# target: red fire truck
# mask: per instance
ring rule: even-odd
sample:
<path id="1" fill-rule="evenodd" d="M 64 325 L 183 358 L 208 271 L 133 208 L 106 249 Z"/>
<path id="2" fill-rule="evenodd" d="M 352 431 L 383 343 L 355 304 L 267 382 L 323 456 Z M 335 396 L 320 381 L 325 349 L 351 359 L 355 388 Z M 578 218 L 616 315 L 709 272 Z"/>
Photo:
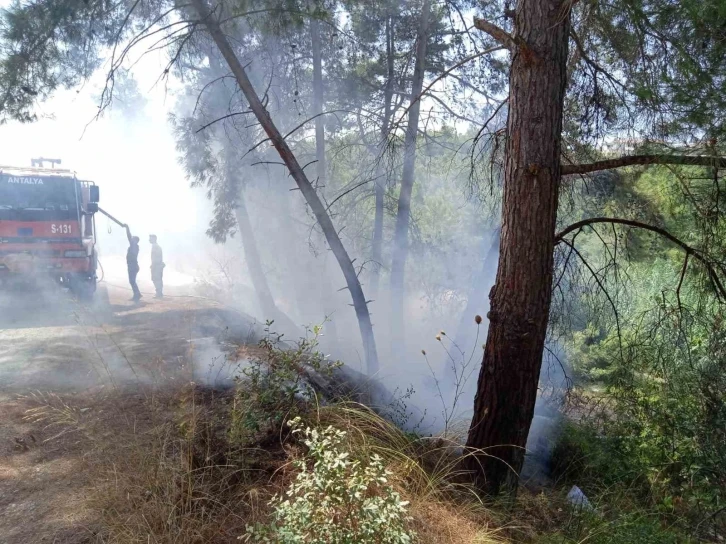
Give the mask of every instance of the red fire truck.
<path id="1" fill-rule="evenodd" d="M 50 276 L 69 289 L 79 298 L 90 299 L 96 289 L 97 274 L 96 242 L 94 214 L 98 211 L 99 189 L 94 183 L 80 180 L 71 171 L 52 168 L 21 168 L 0 166 L 0 282 L 4 286 L 20 281 L 36 279 L 40 276 Z"/>

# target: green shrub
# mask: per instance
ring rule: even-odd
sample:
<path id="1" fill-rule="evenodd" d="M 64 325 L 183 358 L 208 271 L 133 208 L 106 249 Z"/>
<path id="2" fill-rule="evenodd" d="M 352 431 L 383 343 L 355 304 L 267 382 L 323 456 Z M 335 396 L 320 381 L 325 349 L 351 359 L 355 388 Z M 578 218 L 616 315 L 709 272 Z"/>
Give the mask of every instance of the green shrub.
<path id="1" fill-rule="evenodd" d="M 726 536 L 726 513 L 723 509 L 726 492 L 726 395 L 726 337 L 723 333 L 726 316 L 722 305 L 685 287 L 679 295 L 665 291 L 657 284 L 657 293 L 626 313 L 621 313 L 619 330 L 595 332 L 589 328 L 575 338 L 569 348 L 570 361 L 582 377 L 598 384 L 603 392 L 599 397 L 604 403 L 589 418 L 585 409 L 580 415 L 591 427 L 590 432 L 581 428 L 564 433 L 553 462 L 559 475 L 568 478 L 599 480 L 600 488 L 618 484 L 630 485 L 632 494 L 653 510 L 701 535 Z"/>
<path id="2" fill-rule="evenodd" d="M 308 330 L 308 335 L 300 339 L 291 347 L 283 343 L 282 336 L 269 331 L 272 322 L 268 322 L 265 336 L 258 345 L 262 350 L 262 355 L 253 359 L 242 371 L 242 375 L 237 378 L 235 397 L 230 428 L 231 443 L 244 447 L 255 440 L 260 432 L 280 427 L 285 419 L 291 419 L 300 414 L 299 405 L 314 400 L 315 392 L 306 379 L 310 371 L 324 375 L 328 375 L 343 363 L 331 362 L 317 349 L 322 327 L 316 326 Z"/>
<path id="3" fill-rule="evenodd" d="M 615 485 L 627 486 L 631 493 L 644 495 L 648 493 L 648 487 L 642 476 L 646 469 L 642 466 L 639 458 L 624 456 L 622 450 L 622 439 L 616 436 L 605 434 L 594 426 L 585 422 L 577 423 L 570 421 L 564 421 L 551 455 L 551 469 L 553 477 L 561 483 L 569 485 L 576 484 L 590 493 L 596 493 Z"/>
<path id="4" fill-rule="evenodd" d="M 308 449 L 307 458 L 294 463 L 299 473 L 284 495 L 275 495 L 270 504 L 273 510 L 271 523 L 248 528 L 246 538 L 251 541 L 284 544 L 406 544 L 412 542 L 415 536 L 406 526 L 410 520 L 406 511 L 407 504 L 389 484 L 390 472 L 386 470 L 380 457 L 374 455 L 365 463 L 353 458 L 342 446 L 347 433 L 331 427 L 320 430 L 301 427 L 300 419 L 290 422 L 294 434 L 300 436 Z"/>
<path id="5" fill-rule="evenodd" d="M 573 484 L 580 486 L 595 507 L 594 511 L 573 511 L 569 521 L 555 537 L 549 536 L 542 542 L 564 544 L 586 542 L 593 544 L 650 543 L 675 543 L 688 541 L 682 531 L 687 529 L 687 524 L 673 508 L 665 508 L 660 494 L 656 493 L 649 459 L 633 454 L 627 455 L 629 444 L 644 437 L 619 436 L 613 433 L 614 427 L 609 424 L 603 429 L 599 429 L 588 423 L 575 423 L 570 421 L 564 424 L 552 453 L 551 466 L 553 474 L 563 486 L 563 492 Z"/>
<path id="6" fill-rule="evenodd" d="M 578 544 L 582 543 L 593 544 L 679 544 L 689 542 L 689 537 L 671 528 L 663 527 L 657 516 L 650 516 L 638 513 L 619 514 L 613 519 L 605 519 L 595 514 L 584 512 L 573 517 L 568 525 L 559 533 L 555 535 L 548 535 L 538 540 L 540 544 Z"/>

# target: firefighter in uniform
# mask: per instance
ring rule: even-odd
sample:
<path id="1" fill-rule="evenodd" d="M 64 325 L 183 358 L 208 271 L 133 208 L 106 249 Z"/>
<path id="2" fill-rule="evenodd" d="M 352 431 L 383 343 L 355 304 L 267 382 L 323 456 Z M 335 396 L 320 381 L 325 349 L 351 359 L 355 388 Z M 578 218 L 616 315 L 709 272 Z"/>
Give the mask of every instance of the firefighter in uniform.
<path id="1" fill-rule="evenodd" d="M 136 282 L 136 278 L 139 271 L 138 257 L 139 251 L 139 237 L 132 236 L 129 227 L 125 225 L 128 240 L 130 245 L 128 249 L 126 258 L 128 271 L 129 282 L 133 292 L 133 296 L 130 300 L 137 301 L 142 297 Z"/>
<path id="2" fill-rule="evenodd" d="M 163 262 L 163 256 L 162 249 L 157 242 L 157 236 L 152 234 L 149 238 L 152 247 L 151 252 L 151 275 L 156 291 L 155 298 L 163 298 L 163 270 L 165 266 Z"/>

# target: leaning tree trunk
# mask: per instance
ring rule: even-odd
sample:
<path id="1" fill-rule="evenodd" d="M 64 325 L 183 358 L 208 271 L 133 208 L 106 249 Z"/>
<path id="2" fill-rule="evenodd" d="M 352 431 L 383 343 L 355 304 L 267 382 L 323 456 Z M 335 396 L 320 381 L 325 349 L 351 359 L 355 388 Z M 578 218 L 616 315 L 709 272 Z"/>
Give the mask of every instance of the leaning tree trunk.
<path id="1" fill-rule="evenodd" d="M 205 26 L 230 68 L 252 111 L 293 178 L 315 216 L 342 271 L 352 299 L 358 322 L 363 345 L 368 373 L 373 376 L 378 370 L 378 358 L 370 315 L 364 293 L 352 262 L 324 205 L 283 136 L 272 120 L 222 29 L 217 19 L 212 14 L 205 0 L 192 0 L 192 4 L 200 18 L 199 22 Z"/>
<path id="2" fill-rule="evenodd" d="M 520 0 L 516 6 L 509 86 L 508 140 L 506 145 L 503 211 L 499 267 L 491 299 L 489 316 L 490 324 L 467 445 L 474 453 L 465 460 L 468 468 L 475 473 L 478 487 L 492 494 L 505 490 L 516 492 L 519 472 L 523 466 L 526 441 L 533 416 L 550 307 L 553 272 L 554 237 L 560 174 L 561 135 L 570 21 L 569 10 L 570 0 Z"/>
<path id="3" fill-rule="evenodd" d="M 403 168 L 394 235 L 394 242 L 390 280 L 392 307 L 392 340 L 394 344 L 394 353 L 401 352 L 404 333 L 403 327 L 404 311 L 404 285 L 405 267 L 408 251 L 408 235 L 410 219 L 411 199 L 415 176 L 416 144 L 419 120 L 421 96 L 424 81 L 430 7 L 430 0 L 424 0 L 420 16 L 417 38 L 416 55 L 412 87 L 407 129 L 405 134 Z"/>

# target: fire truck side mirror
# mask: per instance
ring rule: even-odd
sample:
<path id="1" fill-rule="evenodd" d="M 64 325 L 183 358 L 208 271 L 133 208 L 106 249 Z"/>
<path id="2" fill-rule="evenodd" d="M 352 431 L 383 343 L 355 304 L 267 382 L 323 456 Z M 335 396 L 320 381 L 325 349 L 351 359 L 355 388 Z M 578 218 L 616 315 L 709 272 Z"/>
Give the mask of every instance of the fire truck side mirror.
<path id="1" fill-rule="evenodd" d="M 88 214 L 93 214 L 97 212 L 99 208 L 98 203 L 94 202 L 89 202 L 86 207 L 86 208 Z"/>
<path id="2" fill-rule="evenodd" d="M 100 201 L 99 186 L 95 185 L 91 185 L 89 188 L 89 199 L 91 203 L 97 203 Z"/>

